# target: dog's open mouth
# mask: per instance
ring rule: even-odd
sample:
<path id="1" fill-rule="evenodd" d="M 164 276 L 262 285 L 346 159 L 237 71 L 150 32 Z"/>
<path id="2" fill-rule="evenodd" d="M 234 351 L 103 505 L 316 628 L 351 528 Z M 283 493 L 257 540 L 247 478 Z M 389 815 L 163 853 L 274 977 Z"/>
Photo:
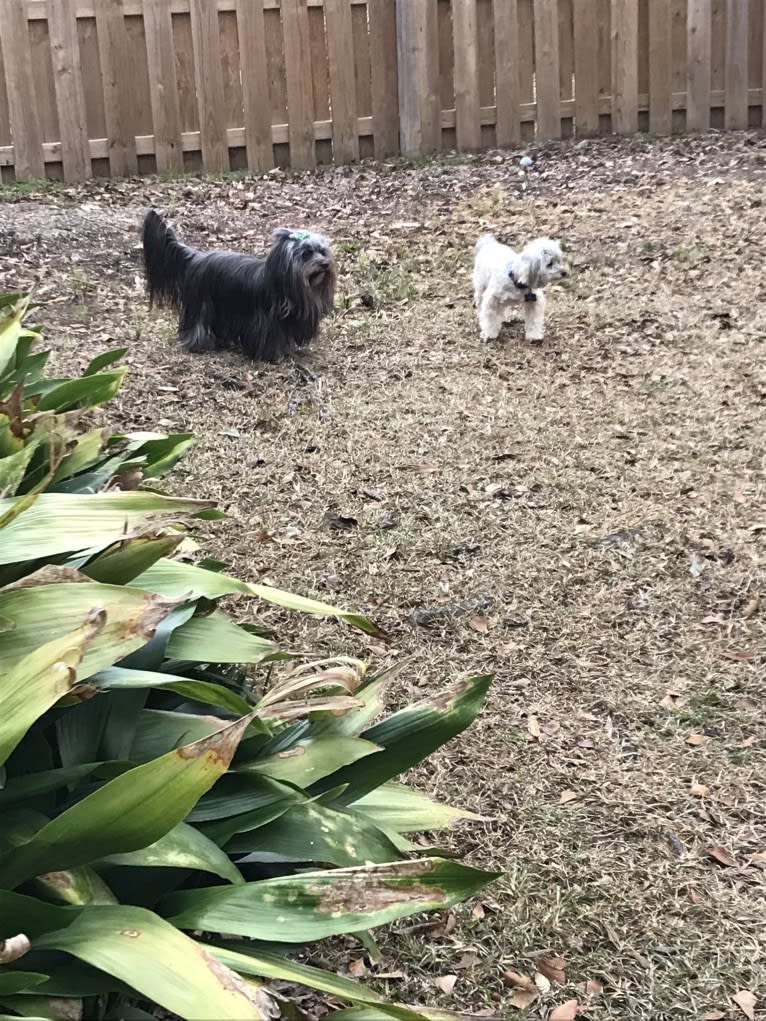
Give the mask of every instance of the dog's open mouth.
<path id="1" fill-rule="evenodd" d="M 324 280 L 328 271 L 327 269 L 320 268 L 309 274 L 308 279 L 309 286 L 316 287 L 320 285 Z"/>

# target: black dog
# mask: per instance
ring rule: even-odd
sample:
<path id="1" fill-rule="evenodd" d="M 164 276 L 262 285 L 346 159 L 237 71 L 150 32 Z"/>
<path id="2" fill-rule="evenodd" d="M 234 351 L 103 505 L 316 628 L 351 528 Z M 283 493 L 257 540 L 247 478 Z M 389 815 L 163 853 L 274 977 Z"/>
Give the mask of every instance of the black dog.
<path id="1" fill-rule="evenodd" d="M 182 244 L 156 212 L 150 210 L 144 221 L 142 235 L 145 272 L 151 304 L 170 306 L 179 312 L 179 340 L 185 351 L 198 352 L 237 347 L 251 358 L 277 363 L 318 335 L 320 320 L 333 310 L 335 284 L 335 265 L 328 241 L 318 234 L 281 228 L 273 232 L 271 249 L 265 257 L 226 252 L 202 252 Z"/>

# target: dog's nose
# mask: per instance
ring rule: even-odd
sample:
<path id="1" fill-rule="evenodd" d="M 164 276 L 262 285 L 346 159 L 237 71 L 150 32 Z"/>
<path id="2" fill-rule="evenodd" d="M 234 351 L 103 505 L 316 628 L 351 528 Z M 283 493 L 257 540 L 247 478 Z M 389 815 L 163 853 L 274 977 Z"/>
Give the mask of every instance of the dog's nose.
<path id="1" fill-rule="evenodd" d="M 567 277 L 569 274 L 569 268 L 565 265 L 562 269 L 562 277 Z"/>

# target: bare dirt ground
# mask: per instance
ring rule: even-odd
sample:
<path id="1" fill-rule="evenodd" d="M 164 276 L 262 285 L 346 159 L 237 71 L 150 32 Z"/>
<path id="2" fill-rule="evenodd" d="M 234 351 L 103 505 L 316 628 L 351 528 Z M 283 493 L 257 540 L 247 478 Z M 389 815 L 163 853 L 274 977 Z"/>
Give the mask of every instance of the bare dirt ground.
<path id="1" fill-rule="evenodd" d="M 391 704 L 408 702 L 463 674 L 493 672 L 497 677 L 481 719 L 413 777 L 425 790 L 491 818 L 450 833 L 449 844 L 473 863 L 506 871 L 484 900 L 426 926 L 408 921 L 382 936 L 382 961 L 365 976 L 400 1000 L 533 1019 L 571 1017 L 553 1008 L 576 998 L 581 1019 L 645 1021 L 766 1017 L 766 734 L 764 730 L 766 583 L 766 418 L 765 139 L 760 136 L 712 136 L 682 140 L 603 141 L 536 150 L 530 199 L 519 191 L 518 153 L 323 171 L 309 176 L 95 184 L 32 195 L 7 187 L 0 208 L 0 272 L 4 289 L 37 286 L 56 362 L 71 372 L 107 346 L 128 345 L 130 374 L 114 413 L 122 426 L 196 431 L 201 442 L 172 480 L 176 491 L 218 499 L 230 515 L 205 541 L 234 571 L 368 613 L 389 637 L 369 640 L 335 626 L 266 615 L 293 646 L 360 653 L 376 665 L 402 663 Z M 333 238 L 340 264 L 338 312 L 298 366 L 246 365 L 237 355 L 191 358 L 176 348 L 171 318 L 147 313 L 140 277 L 137 224 L 149 203 L 168 213 L 189 243 L 260 251 L 275 225 L 319 228 Z M 488 227 L 512 241 L 547 232 L 563 239 L 574 273 L 549 293 L 549 333 L 542 347 L 527 346 L 517 321 L 493 344 L 480 343 L 471 302 L 471 244 Z M 530 977 L 548 974 L 526 1016 L 512 974 Z M 363 956 L 352 944 L 331 959 L 343 966 Z"/>

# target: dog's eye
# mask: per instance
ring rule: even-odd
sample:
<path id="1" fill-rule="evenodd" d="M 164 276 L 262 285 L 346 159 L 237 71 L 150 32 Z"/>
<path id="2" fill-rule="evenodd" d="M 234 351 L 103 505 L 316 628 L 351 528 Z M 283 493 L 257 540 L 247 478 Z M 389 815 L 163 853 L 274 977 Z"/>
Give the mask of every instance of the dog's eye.
<path id="1" fill-rule="evenodd" d="M 310 249 L 304 248 L 301 252 L 301 256 L 304 261 L 308 261 L 312 257 L 313 253 Z"/>
<path id="2" fill-rule="evenodd" d="M 555 264 L 556 260 L 554 258 L 550 258 L 548 262 L 548 268 L 552 268 Z"/>

